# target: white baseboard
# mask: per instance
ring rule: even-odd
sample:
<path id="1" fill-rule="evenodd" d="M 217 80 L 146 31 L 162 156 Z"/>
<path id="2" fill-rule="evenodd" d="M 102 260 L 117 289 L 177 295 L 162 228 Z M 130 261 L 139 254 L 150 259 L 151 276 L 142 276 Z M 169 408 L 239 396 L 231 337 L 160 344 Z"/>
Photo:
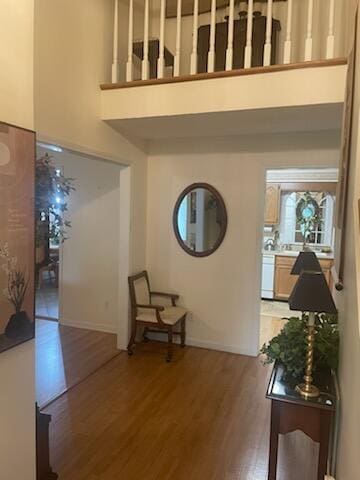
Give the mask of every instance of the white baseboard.
<path id="1" fill-rule="evenodd" d="M 242 346 L 227 345 L 215 342 L 204 341 L 196 339 L 190 338 L 186 338 L 186 345 L 193 346 L 231 353 L 240 354 L 238 355 L 254 356 L 254 357 L 258 356 L 258 351 L 248 348 L 240 347 Z"/>
<path id="2" fill-rule="evenodd" d="M 254 357 L 258 356 L 258 352 L 257 349 L 244 348 L 239 346 L 221 344 L 216 342 L 204 341 L 193 338 L 186 337 L 186 345 L 191 346 L 225 352 Z M 150 334 L 149 332 L 148 337 L 160 341 L 166 341 L 163 334 Z M 180 340 L 178 336 L 174 336 L 174 343 L 180 343 Z"/>
<path id="3" fill-rule="evenodd" d="M 117 327 L 106 324 L 99 323 L 85 322 L 81 322 L 68 319 L 61 318 L 59 322 L 61 326 L 62 325 L 72 327 L 85 329 L 90 330 L 98 331 L 106 333 L 111 333 L 116 334 L 117 332 Z"/>

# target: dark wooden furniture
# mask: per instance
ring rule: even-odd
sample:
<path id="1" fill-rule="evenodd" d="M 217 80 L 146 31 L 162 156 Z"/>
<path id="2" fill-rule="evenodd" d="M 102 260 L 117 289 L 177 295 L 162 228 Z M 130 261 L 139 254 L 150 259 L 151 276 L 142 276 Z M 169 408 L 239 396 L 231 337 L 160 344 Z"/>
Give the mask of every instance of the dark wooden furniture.
<path id="1" fill-rule="evenodd" d="M 298 430 L 302 431 L 314 441 L 320 444 L 317 479 L 323 480 L 326 473 L 331 431 L 335 413 L 336 403 L 334 380 L 330 372 L 324 372 L 320 375 L 315 376 L 314 383 L 322 390 L 319 398 L 304 400 L 295 390 L 296 382 L 283 380 L 284 369 L 280 364 L 276 364 L 271 375 L 266 397 L 272 400 L 271 411 L 271 424 L 268 480 L 276 480 L 278 447 L 278 436 Z"/>
<path id="2" fill-rule="evenodd" d="M 164 333 L 168 335 L 168 349 L 166 359 L 167 362 L 171 362 L 173 350 L 173 335 L 180 335 L 181 339 L 181 347 L 185 347 L 186 333 L 186 317 L 187 313 L 186 309 L 176 306 L 176 300 L 180 297 L 176 294 L 151 291 L 148 274 L 145 270 L 128 278 L 131 304 L 132 334 L 128 346 L 128 354 L 132 356 L 137 333 L 137 327 L 141 326 L 144 327 L 143 337 L 144 341 L 148 341 L 147 332 L 160 333 Z M 153 297 L 162 297 L 171 301 L 171 306 L 166 307 L 161 305 L 152 303 Z M 174 330 L 180 325 L 180 330 Z"/>
<path id="3" fill-rule="evenodd" d="M 149 73 L 149 79 L 157 79 L 157 62 L 159 55 L 159 39 L 149 39 L 149 62 L 150 66 Z M 133 53 L 141 60 L 143 60 L 143 49 L 144 41 L 133 42 Z M 174 57 L 172 53 L 165 47 L 164 49 L 165 67 L 174 67 Z"/>
<path id="4" fill-rule="evenodd" d="M 262 16 L 259 12 L 255 12 L 253 20 L 252 51 L 252 56 L 251 67 L 263 66 L 263 56 L 266 34 L 266 16 Z M 239 19 L 234 21 L 233 54 L 233 69 L 239 69 L 244 68 L 244 54 L 246 42 L 247 20 L 247 16 L 243 16 Z M 226 53 L 228 37 L 228 21 L 215 24 L 215 71 L 224 71 L 225 67 Z M 207 60 L 209 48 L 210 30 L 210 25 L 204 25 L 199 27 L 198 32 L 198 73 L 202 73 L 207 72 Z M 278 32 L 281 30 L 280 21 L 273 19 L 272 24 L 272 35 L 271 64 L 276 64 L 276 55 Z"/>
<path id="5" fill-rule="evenodd" d="M 50 465 L 49 442 L 49 425 L 51 421 L 51 416 L 47 414 L 41 413 L 38 407 L 36 405 L 36 454 L 37 476 L 37 480 L 57 480 L 58 476 L 52 469 Z"/>

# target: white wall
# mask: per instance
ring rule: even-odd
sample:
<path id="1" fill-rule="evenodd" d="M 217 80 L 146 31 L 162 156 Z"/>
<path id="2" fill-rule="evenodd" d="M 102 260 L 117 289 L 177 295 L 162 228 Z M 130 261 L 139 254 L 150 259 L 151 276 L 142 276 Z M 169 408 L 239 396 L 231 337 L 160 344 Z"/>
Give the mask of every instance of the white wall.
<path id="1" fill-rule="evenodd" d="M 264 207 L 265 177 L 266 168 L 336 166 L 338 161 L 339 136 L 337 132 L 324 132 L 320 133 L 253 136 L 199 140 L 185 140 L 151 143 L 148 171 L 147 265 L 154 288 L 178 292 L 181 296 L 181 302 L 193 313 L 188 322 L 188 343 L 246 354 L 256 355 L 258 350 L 260 305 L 261 252 Z M 197 258 L 187 255 L 178 245 L 172 229 L 172 213 L 177 197 L 184 188 L 194 182 L 206 182 L 212 184 L 223 196 L 228 212 L 228 230 L 222 245 L 211 257 Z"/>
<path id="2" fill-rule="evenodd" d="M 35 413 L 34 342 L 30 341 L 9 351 L 0 354 L 0 383 L 1 387 L 0 402 L 0 478 L 6 480 L 35 480 Z M 33 10 L 34 6 L 32 0 L 0 0 L 0 63 L 1 67 L 0 82 L 0 120 L 32 129 L 34 125 L 33 118 Z"/>
<path id="3" fill-rule="evenodd" d="M 358 201 L 360 197 L 360 92 L 359 84 L 360 71 L 360 37 L 358 33 L 357 58 L 357 83 L 355 89 L 354 120 L 353 126 L 350 179 L 350 185 L 347 218 L 347 233 L 345 247 L 346 257 L 344 275 L 344 291 L 337 295 L 341 325 L 341 348 L 339 377 L 341 393 L 341 424 L 337 480 L 352 480 L 359 477 L 360 467 L 360 405 L 359 401 L 360 395 L 360 241 L 359 208 Z M 360 33 L 360 16 L 357 29 Z"/>
<path id="4" fill-rule="evenodd" d="M 142 269 L 145 263 L 145 232 L 146 166 L 147 162 L 142 143 L 131 142 L 100 120 L 100 84 L 109 80 L 111 74 L 113 18 L 113 0 L 51 0 L 35 0 L 35 124 L 40 138 L 54 142 L 79 152 L 90 154 L 131 166 L 132 197 L 131 203 L 132 224 L 130 262 L 132 270 Z M 127 18 L 121 16 L 120 21 L 127 23 Z"/>
<path id="5" fill-rule="evenodd" d="M 121 167 L 117 164 L 90 158 L 64 151 L 63 153 L 49 153 L 53 156 L 56 166 L 62 168 L 66 177 L 74 178 L 74 190 L 69 197 L 66 218 L 71 221 L 72 227 L 68 229 L 68 239 L 62 244 L 60 299 L 60 320 L 62 324 L 101 331 L 117 332 L 119 309 L 119 270 L 120 196 L 119 184 Z"/>

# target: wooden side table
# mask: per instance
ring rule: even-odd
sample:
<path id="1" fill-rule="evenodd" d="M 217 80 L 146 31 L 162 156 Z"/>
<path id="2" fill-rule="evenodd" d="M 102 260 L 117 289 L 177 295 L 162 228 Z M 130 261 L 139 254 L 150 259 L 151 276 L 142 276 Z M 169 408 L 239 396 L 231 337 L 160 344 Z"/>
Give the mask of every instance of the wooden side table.
<path id="1" fill-rule="evenodd" d="M 324 480 L 326 473 L 332 427 L 336 408 L 336 400 L 334 379 L 330 372 L 324 372 L 316 378 L 314 382 L 321 390 L 321 396 L 316 399 L 305 400 L 295 391 L 296 381 L 287 381 L 283 379 L 284 369 L 282 365 L 275 364 L 270 380 L 266 396 L 271 400 L 271 419 L 269 465 L 268 480 L 276 480 L 279 434 L 286 434 L 300 429 L 314 441 L 320 444 L 317 480 Z"/>

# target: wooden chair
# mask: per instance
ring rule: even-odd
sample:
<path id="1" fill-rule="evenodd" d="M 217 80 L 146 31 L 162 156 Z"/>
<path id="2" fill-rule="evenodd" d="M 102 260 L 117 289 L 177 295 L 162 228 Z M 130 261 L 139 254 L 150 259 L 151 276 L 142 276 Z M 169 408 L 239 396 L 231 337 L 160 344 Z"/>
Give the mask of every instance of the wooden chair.
<path id="1" fill-rule="evenodd" d="M 143 335 L 144 341 L 148 341 L 147 334 L 149 332 L 164 333 L 168 335 L 168 347 L 166 361 L 170 362 L 172 358 L 173 348 L 173 335 L 180 335 L 181 339 L 181 347 L 185 346 L 186 333 L 185 326 L 187 311 L 183 308 L 176 305 L 176 300 L 180 297 L 175 294 L 151 291 L 148 274 L 145 270 L 128 278 L 131 304 L 132 332 L 128 347 L 128 354 L 133 355 L 133 346 L 135 343 L 138 326 L 143 326 L 144 330 Z M 164 306 L 152 303 L 153 297 L 162 297 L 171 300 L 171 306 Z M 179 325 L 180 331 L 174 329 Z"/>

